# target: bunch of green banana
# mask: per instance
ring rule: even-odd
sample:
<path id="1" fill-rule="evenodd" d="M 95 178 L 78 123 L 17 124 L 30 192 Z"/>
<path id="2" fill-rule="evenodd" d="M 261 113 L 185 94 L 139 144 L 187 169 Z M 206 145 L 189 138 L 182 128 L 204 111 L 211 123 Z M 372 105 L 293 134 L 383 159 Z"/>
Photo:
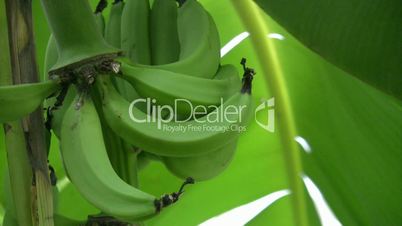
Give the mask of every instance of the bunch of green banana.
<path id="1" fill-rule="evenodd" d="M 154 216 L 163 208 L 177 201 L 183 190 L 157 198 L 136 188 L 136 170 L 141 168 L 150 159 L 160 159 L 172 173 L 179 177 L 206 180 L 215 177 L 227 167 L 234 155 L 241 130 L 247 123 L 252 113 L 251 79 L 245 79 L 241 82 L 236 68 L 232 65 L 220 65 L 220 43 L 217 28 L 211 16 L 196 0 L 181 1 L 179 8 L 174 0 L 155 0 L 151 8 L 148 0 L 115 0 L 110 9 L 110 15 L 106 22 L 102 13 L 106 1 L 101 1 L 103 8 L 97 8 L 94 16 L 87 1 L 42 0 L 52 32 L 46 52 L 45 71 L 52 76 L 65 81 L 52 92 L 60 90 L 57 96 L 47 103 L 50 108 L 51 128 L 60 140 L 60 147 L 66 172 L 71 181 L 85 198 L 104 213 L 128 222 L 137 222 Z M 190 105 L 207 109 L 196 114 Z M 176 111 L 167 113 L 160 108 L 176 107 Z M 167 128 L 202 128 L 188 129 L 185 133 Z M 228 108 L 240 110 L 234 114 L 225 114 Z M 132 152 L 133 146 L 143 150 L 140 154 Z M 145 98 L 155 99 L 148 105 L 142 102 Z M 117 58 L 121 49 L 124 57 Z M 187 178 L 185 184 L 195 182 Z M 177 122 L 172 118 L 187 119 Z M 186 102 L 177 103 L 180 99 Z"/>

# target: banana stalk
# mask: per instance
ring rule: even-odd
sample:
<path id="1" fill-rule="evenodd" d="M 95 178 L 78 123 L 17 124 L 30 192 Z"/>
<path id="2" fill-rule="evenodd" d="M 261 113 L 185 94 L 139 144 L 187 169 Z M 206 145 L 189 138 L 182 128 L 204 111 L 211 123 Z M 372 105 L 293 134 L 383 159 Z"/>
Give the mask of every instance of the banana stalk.
<path id="1" fill-rule="evenodd" d="M 94 62 L 110 59 L 117 55 L 120 52 L 106 43 L 98 29 L 94 16 L 88 1 L 76 0 L 41 0 L 41 1 L 48 23 L 55 38 L 59 56 L 57 63 L 52 67 L 49 73 L 54 74 L 64 72 Z"/>

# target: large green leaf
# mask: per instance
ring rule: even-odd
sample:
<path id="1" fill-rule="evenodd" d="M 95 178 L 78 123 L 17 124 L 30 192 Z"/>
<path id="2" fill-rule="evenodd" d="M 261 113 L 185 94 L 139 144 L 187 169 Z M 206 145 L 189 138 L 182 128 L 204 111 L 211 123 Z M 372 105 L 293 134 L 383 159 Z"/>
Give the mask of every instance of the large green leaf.
<path id="1" fill-rule="evenodd" d="M 327 0 L 322 1 L 310 0 L 255 0 L 268 14 L 308 47 L 315 51 L 327 60 L 360 79 L 398 98 L 402 98 L 402 41 L 402 32 L 400 28 L 402 21 L 402 1 L 398 0 L 335 0 L 331 1 Z"/>
<path id="2" fill-rule="evenodd" d="M 402 155 L 402 110 L 400 105 L 386 95 L 349 76 L 341 70 L 325 62 L 318 56 L 308 51 L 300 45 L 291 46 L 285 42 L 278 44 L 278 53 L 285 73 L 293 103 L 300 135 L 306 138 L 312 148 L 312 153 L 305 155 L 305 169 L 307 173 L 317 183 L 338 216 L 345 225 L 402 225 L 402 215 L 398 212 L 402 207 L 402 169 L 401 165 Z"/>

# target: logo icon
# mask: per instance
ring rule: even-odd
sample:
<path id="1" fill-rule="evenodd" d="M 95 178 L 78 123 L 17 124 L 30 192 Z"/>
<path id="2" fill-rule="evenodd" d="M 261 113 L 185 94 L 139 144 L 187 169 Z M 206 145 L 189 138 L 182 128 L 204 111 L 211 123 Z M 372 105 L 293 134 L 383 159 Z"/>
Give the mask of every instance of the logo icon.
<path id="1" fill-rule="evenodd" d="M 266 130 L 270 132 L 274 132 L 275 130 L 275 112 L 274 108 L 275 102 L 275 98 L 273 97 L 269 99 L 264 101 L 258 106 L 257 107 L 255 111 L 255 120 L 259 126 Z M 258 118 L 257 117 L 257 113 L 266 109 L 267 109 L 268 109 L 267 118 L 267 123 L 260 122 Z"/>

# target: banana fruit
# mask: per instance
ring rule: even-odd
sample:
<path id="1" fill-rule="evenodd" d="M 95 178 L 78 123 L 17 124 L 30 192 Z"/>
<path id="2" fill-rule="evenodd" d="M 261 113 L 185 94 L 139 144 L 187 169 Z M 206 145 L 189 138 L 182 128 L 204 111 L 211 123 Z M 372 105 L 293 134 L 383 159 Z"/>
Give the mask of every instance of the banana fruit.
<path id="1" fill-rule="evenodd" d="M 117 48 L 121 48 L 121 25 L 122 15 L 125 4 L 122 0 L 115 0 L 112 5 L 110 12 L 109 17 L 105 31 L 105 39 L 108 43 Z"/>
<path id="2" fill-rule="evenodd" d="M 49 79 L 48 77 L 48 73 L 53 66 L 57 63 L 58 58 L 58 54 L 57 45 L 54 36 L 51 34 L 48 40 L 47 46 L 45 54 L 44 71 L 45 72 L 42 78 L 42 81 L 45 81 Z"/>
<path id="3" fill-rule="evenodd" d="M 175 0 L 155 0 L 153 3 L 151 12 L 150 17 L 150 28 L 151 50 L 152 65 L 161 65 L 175 62 L 179 59 L 180 51 L 180 46 L 178 34 L 178 29 L 177 20 L 178 14 L 177 9 L 177 5 Z"/>
<path id="4" fill-rule="evenodd" d="M 121 20 L 121 47 L 124 52 L 129 59 L 133 62 L 141 64 L 149 65 L 151 62 L 151 58 L 149 36 L 149 18 L 150 8 L 148 0 L 128 0 L 125 5 L 122 13 Z"/>
<path id="5" fill-rule="evenodd" d="M 58 139 L 59 137 L 60 139 L 62 121 L 65 114 L 68 108 L 73 102 L 74 99 L 77 94 L 77 91 L 75 87 L 70 85 L 65 96 L 62 104 L 60 107 L 54 108 L 54 103 L 48 106 L 52 107 L 47 111 L 51 110 L 50 115 L 52 116 L 48 116 L 48 121 L 50 117 L 50 127 Z"/>
<path id="6" fill-rule="evenodd" d="M 44 100 L 52 94 L 56 92 L 60 87 L 59 82 L 56 80 L 44 81 L 46 82 L 24 84 L 4 86 L 0 86 L 0 106 L 4 106 L 0 112 L 0 124 L 9 121 L 14 121 L 23 117 L 27 115 L 35 110 L 42 104 Z"/>
<path id="7" fill-rule="evenodd" d="M 105 19 L 102 13 L 103 12 L 99 12 L 94 15 L 95 19 L 95 21 L 97 25 L 99 32 L 103 35 L 105 28 Z"/>
<path id="8" fill-rule="evenodd" d="M 186 178 L 190 176 L 197 181 L 203 181 L 211 179 L 217 176 L 225 170 L 228 166 L 233 158 L 236 150 L 237 144 L 237 140 L 234 140 L 226 145 L 210 153 L 201 156 L 180 158 L 181 157 L 163 157 L 162 161 L 170 172 L 177 176 L 181 178 Z"/>

